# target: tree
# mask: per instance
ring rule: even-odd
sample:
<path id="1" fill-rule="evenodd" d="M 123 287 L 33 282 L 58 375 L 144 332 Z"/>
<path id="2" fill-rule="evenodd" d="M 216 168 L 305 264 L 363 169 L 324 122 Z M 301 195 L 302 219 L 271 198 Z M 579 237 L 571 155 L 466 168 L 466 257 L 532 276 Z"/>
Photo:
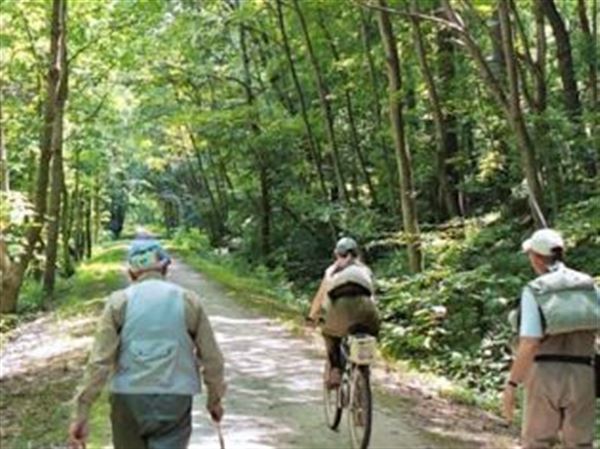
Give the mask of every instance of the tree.
<path id="1" fill-rule="evenodd" d="M 416 0 L 411 0 L 411 22 L 413 33 L 413 39 L 415 43 L 419 63 L 426 86 L 433 115 L 437 148 L 437 174 L 440 204 L 440 208 L 445 209 L 446 217 L 452 217 L 459 214 L 458 205 L 458 200 L 456 189 L 452 184 L 452 180 L 449 173 L 448 164 L 448 159 L 455 151 L 454 147 L 455 143 L 452 139 L 452 135 L 449 131 L 448 120 L 442 110 L 441 100 L 427 59 L 425 47 L 418 17 L 418 6 Z"/>
<path id="2" fill-rule="evenodd" d="M 43 289 L 47 298 L 53 294 L 56 275 L 56 268 L 61 218 L 61 202 L 64 186 L 63 157 L 63 131 L 64 113 L 68 92 L 67 32 L 66 24 L 67 2 L 64 0 L 62 7 L 62 29 L 60 35 L 58 55 L 59 71 L 58 90 L 56 94 L 56 111 L 54 128 L 51 145 L 52 157 L 52 177 L 50 189 L 48 234 L 46 248 L 46 264 L 43 279 Z"/>
<path id="3" fill-rule="evenodd" d="M 504 113 L 514 133 L 520 151 L 522 168 L 527 183 L 532 215 L 537 224 L 541 227 L 545 222 L 543 215 L 544 207 L 543 196 L 534 146 L 520 104 L 520 97 L 515 54 L 512 38 L 512 27 L 510 23 L 508 0 L 500 0 L 499 13 L 501 27 L 503 55 L 508 79 L 508 92 L 503 88 L 502 84 L 494 74 L 466 25 L 458 16 L 448 0 L 442 0 L 449 24 L 456 33 L 475 63 L 482 79 L 491 94 Z"/>
<path id="4" fill-rule="evenodd" d="M 0 312 L 15 312 L 19 293 L 27 268 L 31 260 L 45 221 L 47 204 L 47 193 L 50 163 L 53 147 L 53 140 L 58 132 L 57 127 L 62 126 L 59 122 L 60 116 L 58 111 L 59 103 L 59 93 L 62 78 L 61 74 L 65 25 L 66 0 L 53 0 L 51 23 L 50 58 L 48 70 L 44 120 L 44 125 L 40 143 L 40 155 L 37 174 L 37 184 L 35 198 L 35 214 L 33 222 L 29 227 L 26 237 L 25 253 L 17 260 L 12 262 L 3 272 L 2 283 L 2 294 L 0 302 Z"/>
<path id="5" fill-rule="evenodd" d="M 412 178 L 412 171 L 410 155 L 406 143 L 402 106 L 399 96 L 402 90 L 402 82 L 400 64 L 395 37 L 389 15 L 385 9 L 381 9 L 378 15 L 381 38 L 385 49 L 388 78 L 389 106 L 389 113 L 393 134 L 395 146 L 396 161 L 398 166 L 400 191 L 403 221 L 403 226 L 406 238 L 410 270 L 414 273 L 421 271 L 422 267 L 422 259 L 420 245 L 420 237 Z M 383 8 L 387 7 L 385 0 L 378 0 L 378 5 Z"/>

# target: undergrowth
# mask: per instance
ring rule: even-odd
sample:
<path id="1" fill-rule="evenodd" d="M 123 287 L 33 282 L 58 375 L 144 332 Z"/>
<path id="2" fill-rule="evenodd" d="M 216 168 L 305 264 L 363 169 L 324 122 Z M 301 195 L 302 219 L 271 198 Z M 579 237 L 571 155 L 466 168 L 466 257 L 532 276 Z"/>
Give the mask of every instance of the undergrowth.
<path id="1" fill-rule="evenodd" d="M 9 449 L 60 447 L 65 447 L 71 411 L 71 401 L 82 378 L 84 354 L 74 355 L 66 351 L 63 357 L 54 357 L 42 366 L 37 366 L 25 374 L 12 377 L 0 383 L 1 448 Z M 93 258 L 80 265 L 76 275 L 67 280 L 62 280 L 57 287 L 56 301 L 53 305 L 55 318 L 47 323 L 48 326 L 59 326 L 71 320 L 97 315 L 103 307 L 103 299 L 111 292 L 125 284 L 122 270 L 124 258 L 124 246 L 120 244 L 113 244 L 99 250 Z M 91 449 L 105 447 L 110 440 L 108 404 L 104 394 L 94 405 L 90 418 L 92 433 L 87 447 Z M 40 291 L 30 285 L 24 292 L 22 299 L 25 305 L 33 310 L 38 310 L 37 305 L 41 304 L 41 297 L 35 294 Z M 73 368 L 73 357 L 80 357 L 82 361 Z M 93 332 L 93 326 L 85 332 Z"/>
<path id="2" fill-rule="evenodd" d="M 473 403 L 497 410 L 497 398 L 509 366 L 514 335 L 507 322 L 508 313 L 514 306 L 524 284 L 534 277 L 527 260 L 520 250 L 521 242 L 531 234 L 532 229 L 512 217 L 497 213 L 445 225 L 423 233 L 423 247 L 426 270 L 416 275 L 408 275 L 405 254 L 401 248 L 381 253 L 368 261 L 377 276 L 379 305 L 383 320 L 380 344 L 385 356 L 394 359 L 408 360 L 414 367 L 443 375 L 453 380 L 459 387 L 447 395 L 457 397 L 459 402 Z M 257 295 L 258 300 L 297 315 L 307 312 L 311 296 L 316 290 L 319 279 L 299 285 L 288 282 L 289 277 L 281 268 L 267 269 L 263 266 L 252 266 L 240 255 L 225 248 L 212 249 L 206 237 L 198 231 L 178 232 L 171 244 L 194 266 L 233 288 Z M 600 272 L 600 200 L 593 198 L 565 207 L 554 226 L 565 234 L 567 245 L 567 262 L 571 267 L 596 275 Z M 315 263 L 307 259 L 306 264 Z"/>

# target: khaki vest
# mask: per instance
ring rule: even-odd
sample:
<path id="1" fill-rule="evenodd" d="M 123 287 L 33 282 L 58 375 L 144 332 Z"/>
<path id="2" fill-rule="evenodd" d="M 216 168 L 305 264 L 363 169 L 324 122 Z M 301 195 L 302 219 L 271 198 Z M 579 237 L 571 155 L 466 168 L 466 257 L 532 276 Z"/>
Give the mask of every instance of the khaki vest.
<path id="1" fill-rule="evenodd" d="M 537 278 L 528 284 L 540 309 L 545 326 L 544 335 L 549 336 L 579 332 L 592 333 L 600 331 L 600 297 L 596 291 L 593 279 L 588 275 L 568 268 L 561 264 L 558 268 Z"/>
<path id="2" fill-rule="evenodd" d="M 568 333 L 548 336 L 542 339 L 541 343 L 536 355 L 542 355 L 546 354 L 555 355 L 565 355 L 572 356 L 589 357 L 594 355 L 594 351 L 595 333 L 591 331 L 580 331 Z"/>

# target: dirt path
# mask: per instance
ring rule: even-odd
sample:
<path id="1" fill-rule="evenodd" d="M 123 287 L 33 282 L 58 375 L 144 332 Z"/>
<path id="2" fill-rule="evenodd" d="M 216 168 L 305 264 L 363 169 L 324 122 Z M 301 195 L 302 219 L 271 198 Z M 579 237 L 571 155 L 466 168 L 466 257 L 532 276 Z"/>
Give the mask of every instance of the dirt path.
<path id="1" fill-rule="evenodd" d="M 228 388 L 224 428 L 227 449 L 325 449 L 349 447 L 348 429 L 344 418 L 339 432 L 332 432 L 324 425 L 321 384 L 324 355 L 320 338 L 295 336 L 277 320 L 269 319 L 245 306 L 227 290 L 176 259 L 168 279 L 200 293 L 226 359 Z M 56 409 L 48 425 L 61 428 L 49 441 L 61 441 L 64 437 L 62 427 L 66 428 L 66 416 L 61 415 L 72 395 L 74 386 L 80 381 L 85 355 L 90 346 L 96 317 L 91 314 L 63 319 L 50 313 L 22 326 L 0 349 L 0 409 L 4 421 L 0 427 L 0 438 L 18 435 L 22 420 L 48 413 L 32 395 L 47 396 L 42 405 Z M 426 378 L 419 376 L 408 379 L 381 364 L 373 370 L 375 389 L 375 409 L 372 448 L 416 449 L 421 448 L 479 448 L 498 449 L 510 447 L 513 440 L 507 431 L 499 427 L 498 419 L 472 408 L 455 405 L 430 393 Z M 193 414 L 193 432 L 190 449 L 215 449 L 219 447 L 215 433 L 204 409 L 204 395 L 196 399 Z M 106 428 L 98 440 L 110 447 Z"/>
<path id="2" fill-rule="evenodd" d="M 339 432 L 333 432 L 325 428 L 321 396 L 323 353 L 310 339 L 296 337 L 278 322 L 264 317 L 243 307 L 226 290 L 177 260 L 169 276 L 171 280 L 201 294 L 226 360 L 227 368 L 228 393 L 225 405 L 226 415 L 223 426 L 227 447 L 248 449 L 285 448 L 320 449 L 349 447 L 349 439 L 345 419 Z M 461 438 L 440 437 L 418 430 L 423 422 L 414 416 L 413 403 L 377 388 L 375 399 L 374 428 L 371 448 L 441 448 L 499 447 L 498 440 L 491 444 L 483 426 L 475 427 L 474 434 L 456 432 Z M 204 409 L 203 396 L 196 400 L 193 414 L 194 430 L 190 448 L 218 448 L 218 442 Z M 452 427 L 452 410 L 442 410 L 438 433 Z M 417 407 L 428 407 L 421 402 Z"/>

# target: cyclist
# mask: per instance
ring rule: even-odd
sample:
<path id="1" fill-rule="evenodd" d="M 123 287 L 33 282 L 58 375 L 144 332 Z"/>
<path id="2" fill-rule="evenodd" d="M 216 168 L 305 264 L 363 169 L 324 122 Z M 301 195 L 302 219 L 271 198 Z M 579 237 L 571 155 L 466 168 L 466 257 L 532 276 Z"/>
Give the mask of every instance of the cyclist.
<path id="1" fill-rule="evenodd" d="M 374 297 L 373 275 L 370 269 L 359 258 L 358 246 L 355 240 L 348 237 L 343 237 L 337 243 L 334 250 L 335 261 L 326 270 L 318 290 L 312 301 L 311 308 L 307 319 L 315 324 L 317 320 L 322 307 L 326 312 L 326 318 L 322 330 L 329 361 L 329 367 L 326 380 L 328 388 L 336 388 L 341 383 L 342 365 L 340 345 L 342 338 L 349 334 L 350 330 L 360 328 L 363 332 L 377 336 L 379 329 L 379 320 Z"/>
<path id="2" fill-rule="evenodd" d="M 214 420 L 219 422 L 223 414 L 221 400 L 225 391 L 223 357 L 216 341 L 209 321 L 196 294 L 164 280 L 170 260 L 156 240 L 138 238 L 132 243 L 128 257 L 128 269 L 133 283 L 129 288 L 115 292 L 109 297 L 99 322 L 94 344 L 86 370 L 85 377 L 75 398 L 74 419 L 69 430 L 71 443 L 75 446 L 84 445 L 89 433 L 88 418 L 90 407 L 99 394 L 108 378 L 112 377 L 110 388 L 111 417 L 114 447 L 118 449 L 171 448 L 187 448 L 192 429 L 191 416 L 192 396 L 200 391 L 200 361 L 207 392 L 207 408 Z"/>

